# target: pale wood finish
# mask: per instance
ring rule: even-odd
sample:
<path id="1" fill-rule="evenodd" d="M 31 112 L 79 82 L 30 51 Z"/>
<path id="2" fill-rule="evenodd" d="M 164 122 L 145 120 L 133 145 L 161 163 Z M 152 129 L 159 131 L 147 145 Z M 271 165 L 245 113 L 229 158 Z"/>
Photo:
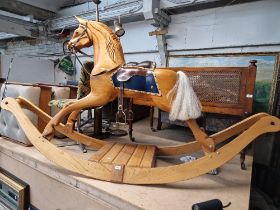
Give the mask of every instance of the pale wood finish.
<path id="1" fill-rule="evenodd" d="M 133 167 L 141 167 L 141 163 L 142 161 L 147 147 L 144 145 L 137 145 L 137 148 L 135 150 L 133 155 L 130 159 L 127 165 Z"/>
<path id="2" fill-rule="evenodd" d="M 64 125 L 61 123 L 55 127 L 57 131 L 65 135 L 70 138 L 83 144 L 94 149 L 98 149 L 105 145 L 107 143 L 105 142 L 95 138 L 93 138 L 77 132 L 75 131 L 69 132 L 65 125 Z M 51 120 L 51 116 L 46 113 L 36 106 L 26 99 L 22 97 L 18 97 L 16 100 L 22 107 L 31 111 L 38 115 L 38 117 L 44 121 L 44 122 L 48 122 Z"/>
<path id="3" fill-rule="evenodd" d="M 154 161 L 156 150 L 156 146 L 146 145 L 128 144 L 108 142 L 94 154 L 90 158 L 89 160 L 92 161 L 103 163 L 112 163 L 115 167 L 115 165 L 141 167 L 148 167 L 150 168 L 154 166 Z"/>
<path id="4" fill-rule="evenodd" d="M 190 179 L 208 172 L 209 171 L 220 166 L 230 160 L 252 141 L 259 136 L 265 133 L 272 132 L 276 132 L 280 131 L 280 121 L 277 117 L 269 116 L 263 116 L 250 127 L 229 143 L 214 152 L 210 153 L 199 159 L 189 163 L 186 163 L 164 167 L 146 168 L 124 166 L 120 168 L 124 171 L 119 175 L 121 182 L 133 184 L 157 184 L 173 182 Z M 50 160 L 63 167 L 71 171 L 85 175 L 90 177 L 107 181 L 113 180 L 115 173 L 113 164 L 100 163 L 93 161 L 88 161 L 69 154 L 58 148 L 44 138 L 43 138 L 41 134 L 32 124 L 29 119 L 28 119 L 15 99 L 7 98 L 2 101 L 1 106 L 2 108 L 10 111 L 14 114 L 20 125 L 31 142 L 38 150 Z"/>
<path id="5" fill-rule="evenodd" d="M 110 143 L 112 142 L 106 144 L 100 149 L 91 157 L 90 158 L 90 159 L 88 160 L 93 161 L 99 162 L 105 155 L 114 145 L 114 143 Z"/>
<path id="6" fill-rule="evenodd" d="M 50 120 L 44 130 L 43 135 L 50 140 L 53 137 L 55 128 L 62 120 L 66 115 L 75 116 L 70 113 L 77 113 L 82 109 L 90 107 L 102 106 L 115 99 L 119 94 L 119 90 L 114 87 L 111 80 L 112 74 L 122 66 L 125 62 L 122 47 L 119 39 L 108 26 L 102 23 L 94 21 L 89 21 L 77 18 L 80 23 L 79 27 L 75 31 L 72 38 L 67 45 L 70 51 L 77 51 L 85 47 L 94 46 L 94 67 L 91 73 L 91 80 L 90 82 L 91 92 L 85 97 L 72 103 L 65 107 Z M 252 86 L 253 82 L 246 82 L 248 69 L 255 73 L 250 73 L 250 76 L 255 75 L 256 66 L 252 64 L 249 68 L 245 67 L 241 68 L 230 67 L 204 68 L 159 68 L 154 70 L 157 83 L 161 92 L 161 96 L 157 96 L 126 90 L 124 92 L 124 97 L 132 98 L 135 104 L 154 106 L 158 106 L 161 110 L 169 112 L 171 108 L 171 102 L 167 96 L 168 92 L 174 87 L 177 79 L 177 75 L 176 71 L 201 71 L 206 70 L 212 72 L 219 70 L 227 72 L 240 72 L 241 77 L 240 100 L 241 104 L 227 104 L 207 103 L 203 104 L 203 111 L 219 113 L 228 113 L 244 115 L 245 111 L 243 104 L 247 99 L 243 97 L 245 92 L 250 94 L 254 89 L 246 88 L 247 83 Z M 199 128 L 195 120 L 189 120 L 188 123 L 196 139 L 206 153 L 215 151 L 215 145 L 213 139 L 209 138 L 205 132 Z M 72 125 L 74 118 L 69 117 L 67 123 Z M 68 133 L 73 132 L 71 127 L 68 126 Z M 255 79 L 252 77 L 251 80 Z"/>
<path id="7" fill-rule="evenodd" d="M 215 144 L 218 144 L 222 142 L 235 135 L 237 135 L 247 129 L 263 117 L 268 116 L 268 113 L 260 113 L 252 116 L 234 125 L 233 125 L 226 129 L 215 134 L 208 136 L 214 140 Z M 198 142 L 193 140 L 192 142 L 174 146 L 157 147 L 157 154 L 165 156 L 180 155 L 188 154 L 193 153 L 199 150 L 201 150 L 201 146 Z M 85 145 L 94 149 L 99 149 L 106 144 L 106 142 L 90 137 L 74 131 L 71 133 L 68 132 L 63 124 L 59 124 L 56 128 L 58 131 L 72 139 L 81 143 L 85 144 Z M 47 122 L 52 118 L 26 99 L 19 97 L 17 100 L 22 107 L 30 110 L 36 114 L 42 119 Z"/>
<path id="8" fill-rule="evenodd" d="M 91 92 L 85 97 L 70 104 L 62 109 L 49 121 L 44 130 L 43 136 L 49 139 L 53 137 L 56 126 L 69 114 L 73 116 L 71 113 L 76 113 L 85 108 L 92 107 L 102 106 L 115 99 L 119 94 L 119 90 L 114 87 L 111 78 L 113 73 L 125 64 L 124 56 L 120 41 L 119 39 L 108 26 L 102 23 L 94 21 L 88 21 L 78 18 L 77 18 L 80 23 L 79 27 L 75 32 L 72 38 L 67 45 L 70 50 L 79 50 L 85 47 L 94 46 L 94 67 L 91 73 L 91 78 L 90 82 Z M 177 80 L 177 73 L 171 69 L 155 69 L 154 72 L 157 83 L 161 92 L 160 96 L 153 95 L 126 90 L 124 92 L 124 97 L 135 99 L 135 103 L 158 107 L 162 110 L 169 112 L 171 108 L 171 102 L 167 96 L 168 92 L 173 88 Z M 204 146 L 202 148 L 205 152 L 214 151 L 213 142 L 210 146 L 211 141 L 205 133 L 205 137 L 199 139 L 199 143 Z M 195 136 L 204 132 L 197 126 L 193 126 L 192 132 L 193 132 Z M 74 118 L 69 117 L 67 123 L 72 125 Z M 72 127 L 68 127 L 68 133 L 72 133 Z M 191 123 L 196 125 L 196 120 Z"/>
<path id="9" fill-rule="evenodd" d="M 156 147 L 154 146 L 147 146 L 146 150 L 141 162 L 140 167 L 149 168 L 153 167 L 155 158 Z"/>
<path id="10" fill-rule="evenodd" d="M 123 148 L 124 148 L 125 144 L 118 143 L 116 144 L 115 144 L 113 148 L 105 155 L 104 156 L 101 160 L 100 162 L 108 163 L 112 163 L 119 154 Z"/>
<path id="11" fill-rule="evenodd" d="M 136 146 L 130 144 L 126 144 L 115 159 L 113 161 L 114 164 L 126 165 L 129 160 L 131 157 L 136 147 Z"/>

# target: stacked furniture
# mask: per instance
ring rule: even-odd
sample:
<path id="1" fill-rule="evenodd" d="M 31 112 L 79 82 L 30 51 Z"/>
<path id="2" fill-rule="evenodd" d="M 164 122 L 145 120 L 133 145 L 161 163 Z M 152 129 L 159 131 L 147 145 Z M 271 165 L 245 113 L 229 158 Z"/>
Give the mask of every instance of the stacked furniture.
<path id="1" fill-rule="evenodd" d="M 11 97 L 15 98 L 21 96 L 27 99 L 36 105 L 41 109 L 48 114 L 52 116 L 58 111 L 48 106 L 49 101 L 53 98 L 58 98 L 73 97 L 76 91 L 76 88 L 71 86 L 58 85 L 42 84 L 16 83 L 7 83 L 6 85 L 2 85 L 1 90 L 1 100 L 4 97 Z M 16 141 L 30 147 L 31 144 L 18 124 L 14 116 L 9 112 L 5 110 L 1 110 L 0 119 L 0 134 L 12 140 Z M 42 132 L 46 124 L 36 115 L 28 110 L 24 110 L 25 113 L 32 122 L 38 129 L 41 133 Z"/>

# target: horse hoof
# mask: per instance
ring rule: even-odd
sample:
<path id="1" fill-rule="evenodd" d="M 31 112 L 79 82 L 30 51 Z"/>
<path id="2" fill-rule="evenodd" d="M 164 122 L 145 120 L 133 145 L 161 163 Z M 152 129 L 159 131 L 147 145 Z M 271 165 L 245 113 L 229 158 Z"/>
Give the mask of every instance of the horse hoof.
<path id="1" fill-rule="evenodd" d="M 43 137 L 49 140 L 51 140 L 54 136 L 54 129 L 49 127 L 46 127 L 43 132 L 42 135 Z"/>
<path id="2" fill-rule="evenodd" d="M 53 134 L 42 134 L 42 136 L 46 139 L 50 141 L 54 136 Z"/>

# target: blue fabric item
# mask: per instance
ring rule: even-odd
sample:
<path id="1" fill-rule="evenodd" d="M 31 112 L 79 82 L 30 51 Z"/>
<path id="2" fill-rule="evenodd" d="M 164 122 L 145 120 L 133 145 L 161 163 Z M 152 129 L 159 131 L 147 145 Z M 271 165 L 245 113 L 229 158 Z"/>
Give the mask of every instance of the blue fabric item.
<path id="1" fill-rule="evenodd" d="M 126 82 L 124 82 L 124 88 L 130 90 L 139 91 L 152 94 L 160 94 L 159 89 L 155 80 L 154 74 L 151 73 L 146 76 L 147 77 L 143 76 L 136 75 L 131 78 Z M 117 73 L 112 76 L 112 80 L 115 87 L 119 88 L 120 87 L 120 83 L 117 79 Z"/>

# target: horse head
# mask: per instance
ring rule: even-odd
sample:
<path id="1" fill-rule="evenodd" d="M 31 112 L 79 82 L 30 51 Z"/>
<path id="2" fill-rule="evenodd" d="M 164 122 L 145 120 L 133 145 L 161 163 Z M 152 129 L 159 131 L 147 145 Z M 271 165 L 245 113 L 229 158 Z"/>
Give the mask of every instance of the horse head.
<path id="1" fill-rule="evenodd" d="M 72 52 L 79 51 L 80 49 L 89 47 L 93 44 L 91 38 L 89 31 L 88 24 L 89 24 L 88 21 L 78 17 L 75 18 L 79 21 L 79 27 L 75 30 L 71 39 L 67 44 L 67 48 Z"/>
<path id="2" fill-rule="evenodd" d="M 92 75 L 96 75 L 105 72 L 109 72 L 115 70 L 124 65 L 125 61 L 122 47 L 119 39 L 110 27 L 103 23 L 96 21 L 90 21 L 86 20 L 76 17 L 79 22 L 79 27 L 75 30 L 71 40 L 67 44 L 68 49 L 72 52 L 80 52 L 80 49 L 94 45 L 94 59 L 95 67 L 93 71 L 92 70 Z"/>

